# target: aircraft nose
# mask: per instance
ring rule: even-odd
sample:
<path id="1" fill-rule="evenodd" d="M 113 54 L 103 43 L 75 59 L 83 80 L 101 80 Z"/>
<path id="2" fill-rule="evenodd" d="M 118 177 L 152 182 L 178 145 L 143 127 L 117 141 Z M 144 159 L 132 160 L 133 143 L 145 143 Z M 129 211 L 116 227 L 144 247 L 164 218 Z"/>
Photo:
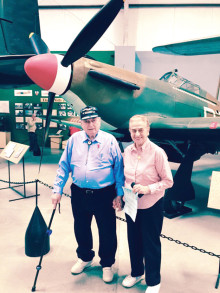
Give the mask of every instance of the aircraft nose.
<path id="1" fill-rule="evenodd" d="M 28 59 L 25 63 L 24 68 L 26 73 L 32 81 L 42 88 L 48 91 L 55 93 L 59 95 L 63 94 L 68 88 L 69 83 L 71 78 L 71 66 L 65 67 L 61 65 L 62 56 L 55 54 L 47 53 L 49 54 L 42 54 L 34 56 Z"/>

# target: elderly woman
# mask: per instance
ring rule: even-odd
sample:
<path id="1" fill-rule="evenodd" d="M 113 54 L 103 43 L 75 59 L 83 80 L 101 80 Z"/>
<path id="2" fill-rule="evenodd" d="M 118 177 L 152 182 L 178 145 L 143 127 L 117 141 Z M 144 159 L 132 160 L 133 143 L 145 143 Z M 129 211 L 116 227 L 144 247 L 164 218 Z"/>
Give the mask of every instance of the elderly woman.
<path id="1" fill-rule="evenodd" d="M 131 275 L 129 275 L 123 280 L 122 285 L 127 288 L 131 287 L 141 280 L 144 273 L 147 286 L 146 293 L 158 293 L 160 289 L 160 283 L 161 249 L 160 234 L 162 229 L 163 217 L 163 197 L 166 189 L 173 185 L 173 180 L 166 154 L 162 149 L 149 140 L 148 136 L 150 129 L 149 123 L 146 117 L 142 115 L 134 115 L 129 122 L 129 130 L 134 143 L 125 148 L 124 157 L 125 187 L 129 188 L 133 187 L 133 192 L 139 194 L 138 201 L 138 209 L 135 223 L 126 213 L 128 242 L 130 255 L 131 269 Z"/>

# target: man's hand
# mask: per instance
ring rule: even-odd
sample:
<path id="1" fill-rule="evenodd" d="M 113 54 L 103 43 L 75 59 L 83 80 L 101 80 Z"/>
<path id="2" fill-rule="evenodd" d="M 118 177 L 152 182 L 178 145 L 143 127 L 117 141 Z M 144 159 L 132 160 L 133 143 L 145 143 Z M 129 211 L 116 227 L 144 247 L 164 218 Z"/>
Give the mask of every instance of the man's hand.
<path id="1" fill-rule="evenodd" d="M 54 209 L 56 208 L 56 205 L 60 203 L 61 199 L 61 195 L 57 193 L 52 193 L 51 198 Z"/>
<path id="2" fill-rule="evenodd" d="M 118 210 L 116 211 L 121 211 L 122 209 L 122 196 L 116 196 L 118 197 L 114 198 L 113 203 L 113 208 L 116 209 Z"/>
<path id="3" fill-rule="evenodd" d="M 143 194 L 150 194 L 151 192 L 149 187 L 148 186 L 144 186 L 140 184 L 135 184 L 132 190 L 134 193 Z"/>

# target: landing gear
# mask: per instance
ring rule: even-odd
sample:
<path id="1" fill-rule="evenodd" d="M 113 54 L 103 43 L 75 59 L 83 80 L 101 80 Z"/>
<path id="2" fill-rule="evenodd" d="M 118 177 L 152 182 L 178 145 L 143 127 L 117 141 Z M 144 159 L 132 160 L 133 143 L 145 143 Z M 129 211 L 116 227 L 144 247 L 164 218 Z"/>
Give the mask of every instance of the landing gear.
<path id="1" fill-rule="evenodd" d="M 171 219 L 190 212 L 192 211 L 192 209 L 184 206 L 185 202 L 191 200 L 195 199 L 195 193 L 194 188 L 191 182 L 191 178 L 193 165 L 194 161 L 198 160 L 202 155 L 206 153 L 206 151 L 196 145 L 190 145 L 190 146 L 177 171 L 174 177 L 174 184 L 172 188 L 167 190 L 165 195 L 164 210 L 164 216 Z"/>
<path id="2" fill-rule="evenodd" d="M 172 200 L 166 202 L 167 206 L 165 210 L 164 211 L 164 216 L 170 219 L 180 216 L 184 214 L 192 212 L 192 209 L 183 205 L 186 203 L 184 202 Z M 168 206 L 169 204 L 169 208 Z"/>

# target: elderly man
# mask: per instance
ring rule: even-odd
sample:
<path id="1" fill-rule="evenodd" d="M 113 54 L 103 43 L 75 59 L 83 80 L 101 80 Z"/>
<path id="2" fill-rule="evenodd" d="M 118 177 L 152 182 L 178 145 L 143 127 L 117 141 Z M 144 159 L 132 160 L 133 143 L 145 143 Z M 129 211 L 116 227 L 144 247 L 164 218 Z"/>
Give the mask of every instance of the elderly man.
<path id="1" fill-rule="evenodd" d="M 74 226 L 75 236 L 78 244 L 77 253 L 78 259 L 71 269 L 72 274 L 79 274 L 86 268 L 91 266 L 94 255 L 91 225 L 92 217 L 95 217 L 99 233 L 99 251 L 100 263 L 103 269 L 103 280 L 108 283 L 112 281 L 113 277 L 112 265 L 115 263 L 115 255 L 117 247 L 115 208 L 121 209 L 123 192 L 122 187 L 124 183 L 123 166 L 123 159 L 117 141 L 112 135 L 100 130 L 101 120 L 96 107 L 89 106 L 82 109 L 80 113 L 81 124 L 84 131 L 74 133 L 69 139 L 63 154 L 60 160 L 52 196 L 52 203 L 55 205 L 60 202 L 64 186 L 68 178 L 70 171 L 72 176 L 71 195 L 71 201 L 74 220 Z"/>

